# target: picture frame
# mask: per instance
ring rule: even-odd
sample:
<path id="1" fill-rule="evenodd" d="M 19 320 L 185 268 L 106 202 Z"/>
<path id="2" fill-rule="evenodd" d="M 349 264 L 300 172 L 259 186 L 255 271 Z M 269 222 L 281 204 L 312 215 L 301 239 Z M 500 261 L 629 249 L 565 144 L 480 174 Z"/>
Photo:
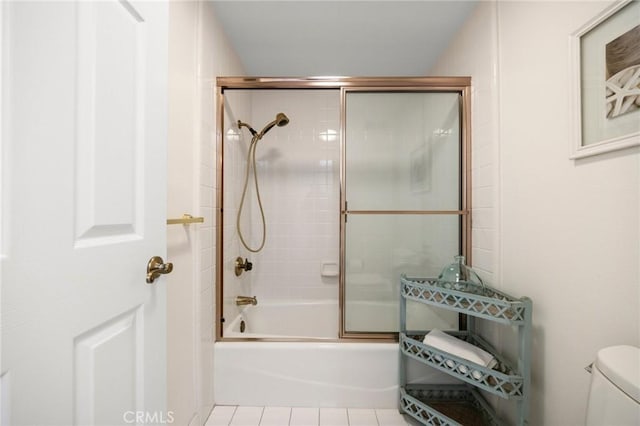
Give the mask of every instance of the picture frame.
<path id="1" fill-rule="evenodd" d="M 623 0 L 610 6 L 580 28 L 570 36 L 572 90 L 571 91 L 571 104 L 573 115 L 571 122 L 572 132 L 570 151 L 570 158 L 577 159 L 640 145 L 640 1 Z"/>

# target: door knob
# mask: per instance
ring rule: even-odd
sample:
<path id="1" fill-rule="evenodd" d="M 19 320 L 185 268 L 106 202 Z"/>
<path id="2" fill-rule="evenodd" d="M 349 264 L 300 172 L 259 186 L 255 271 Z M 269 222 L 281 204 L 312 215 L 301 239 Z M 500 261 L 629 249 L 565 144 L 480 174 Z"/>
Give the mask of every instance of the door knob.
<path id="1" fill-rule="evenodd" d="M 157 278 L 161 275 L 171 273 L 173 269 L 173 264 L 168 262 L 164 263 L 163 259 L 158 256 L 153 256 L 149 261 L 147 267 L 147 271 L 146 282 L 150 284 Z"/>

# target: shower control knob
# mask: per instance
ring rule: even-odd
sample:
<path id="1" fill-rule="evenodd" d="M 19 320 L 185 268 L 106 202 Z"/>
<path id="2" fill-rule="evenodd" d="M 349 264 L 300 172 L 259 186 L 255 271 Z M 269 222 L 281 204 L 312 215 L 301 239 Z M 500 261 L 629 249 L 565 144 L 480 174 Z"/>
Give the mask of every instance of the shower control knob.
<path id="1" fill-rule="evenodd" d="M 245 258 L 244 261 L 241 257 L 237 257 L 235 263 L 235 274 L 236 276 L 240 276 L 244 271 L 248 271 L 252 270 L 253 266 L 253 264 Z"/>

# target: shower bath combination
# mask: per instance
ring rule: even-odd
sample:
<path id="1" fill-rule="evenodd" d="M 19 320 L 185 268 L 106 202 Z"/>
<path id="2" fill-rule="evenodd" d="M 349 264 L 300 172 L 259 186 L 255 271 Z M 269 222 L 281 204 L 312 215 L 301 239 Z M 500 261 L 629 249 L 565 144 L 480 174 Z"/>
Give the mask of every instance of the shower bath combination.
<path id="1" fill-rule="evenodd" d="M 247 250 L 254 253 L 261 251 L 265 244 L 266 240 L 266 222 L 260 194 L 257 172 L 255 153 L 258 141 L 260 141 L 265 134 L 275 126 L 281 127 L 285 126 L 289 123 L 289 119 L 283 112 L 277 114 L 275 119 L 269 123 L 259 132 L 253 129 L 250 125 L 239 120 L 237 122 L 238 130 L 246 126 L 252 135 L 252 139 L 248 151 L 245 179 L 240 203 L 237 214 L 236 227 L 240 241 Z M 260 244 L 257 248 L 250 247 L 244 237 L 241 227 L 241 218 L 249 180 L 250 170 L 253 169 L 254 183 L 255 190 L 262 223 L 262 240 Z"/>
<path id="2" fill-rule="evenodd" d="M 436 276 L 455 254 L 469 256 L 470 244 L 469 115 L 470 79 L 466 77 L 436 78 L 304 78 L 218 77 L 217 81 L 217 174 L 220 185 L 216 193 L 216 239 L 216 336 L 222 341 L 270 340 L 275 341 L 345 341 L 351 339 L 397 341 L 398 311 L 396 276 L 401 272 L 422 276 Z M 457 329 L 460 322 L 456 312 L 447 314 L 412 305 L 410 323 L 428 324 L 433 328 Z M 237 296 L 256 296 L 256 307 L 243 298 L 238 302 Z M 295 117 L 287 117 L 286 104 L 295 109 Z M 252 166 L 259 176 L 250 176 Z M 258 142 L 266 137 L 267 147 Z M 258 166 L 258 145 L 260 150 L 260 170 Z M 287 129 L 273 129 L 287 124 Z"/>
<path id="3" fill-rule="evenodd" d="M 431 266 L 436 276 L 454 254 L 470 255 L 470 115 L 470 77 L 341 78 L 217 77 L 217 97 L 218 173 L 216 247 L 215 390 L 217 404 L 256 406 L 305 406 L 398 407 L 398 346 L 393 331 L 399 316 L 395 281 L 396 271 L 415 272 Z M 261 265 L 242 281 L 235 276 L 233 261 L 241 244 L 236 225 L 242 185 L 255 178 L 274 197 L 273 205 L 267 200 L 270 244 L 256 254 Z M 278 105 L 295 107 L 295 140 L 278 140 L 278 149 L 261 159 L 260 178 L 240 176 L 249 151 L 248 169 L 255 163 L 256 142 L 275 126 L 286 124 L 286 116 L 276 116 Z M 460 322 L 456 311 L 449 316 L 419 305 L 410 322 L 433 328 L 457 329 Z M 254 248 L 262 247 L 257 208 L 253 211 L 253 193 L 244 195 L 252 209 L 244 209 L 242 237 Z M 252 114 L 268 125 L 262 130 L 236 120 Z M 324 263 L 334 264 L 339 274 L 322 275 Z M 447 380 L 435 371 L 428 373 L 430 383 L 441 383 Z M 243 126 L 247 140 L 239 145 L 236 136 Z M 436 151 L 430 146 L 445 140 Z M 424 253 L 429 254 L 430 263 L 424 263 Z M 251 298 L 242 295 L 257 296 L 255 307 Z M 442 129 L 452 129 L 452 133 L 442 134 Z M 322 365 L 321 370 L 308 365 Z"/>

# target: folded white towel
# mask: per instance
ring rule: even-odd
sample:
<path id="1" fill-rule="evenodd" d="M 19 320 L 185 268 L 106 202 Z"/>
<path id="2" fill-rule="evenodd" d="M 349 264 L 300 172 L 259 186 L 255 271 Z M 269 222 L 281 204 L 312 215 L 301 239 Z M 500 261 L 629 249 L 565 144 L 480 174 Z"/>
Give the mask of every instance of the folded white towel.
<path id="1" fill-rule="evenodd" d="M 462 340 L 458 339 L 439 330 L 435 329 L 425 336 L 423 343 L 440 350 L 488 368 L 492 368 L 497 364 L 497 360 L 489 353 L 484 350 Z M 481 376 L 478 371 L 474 371 L 473 376 L 478 380 Z M 466 373 L 466 367 L 461 371 L 462 375 Z M 448 366 L 453 367 L 452 363 Z"/>

